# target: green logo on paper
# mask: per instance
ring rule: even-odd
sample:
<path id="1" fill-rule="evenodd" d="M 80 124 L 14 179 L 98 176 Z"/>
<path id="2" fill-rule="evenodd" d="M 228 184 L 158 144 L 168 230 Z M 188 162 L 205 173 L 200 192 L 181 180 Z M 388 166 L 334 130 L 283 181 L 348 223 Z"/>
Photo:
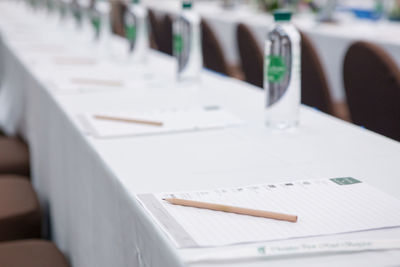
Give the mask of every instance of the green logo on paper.
<path id="1" fill-rule="evenodd" d="M 265 67 L 266 65 L 265 72 L 267 72 L 263 75 L 267 76 L 267 80 L 272 83 L 278 83 L 282 81 L 287 71 L 287 67 L 285 63 L 284 58 L 280 56 L 268 56 L 266 57 L 265 58 Z"/>
<path id="2" fill-rule="evenodd" d="M 173 37 L 173 45 L 174 51 L 175 53 L 180 54 L 183 50 L 183 39 L 181 35 L 177 34 L 176 33 Z"/>
<path id="3" fill-rule="evenodd" d="M 329 179 L 339 185 L 348 185 L 360 183 L 362 182 L 358 180 L 350 177 L 345 177 L 347 178 L 337 178 Z"/>
<path id="4" fill-rule="evenodd" d="M 125 33 L 126 38 L 130 41 L 133 42 L 136 38 L 136 27 L 134 26 L 128 25 L 130 26 L 126 26 Z"/>
<path id="5" fill-rule="evenodd" d="M 257 249 L 259 254 L 265 255 L 266 254 L 265 247 L 260 247 Z"/>

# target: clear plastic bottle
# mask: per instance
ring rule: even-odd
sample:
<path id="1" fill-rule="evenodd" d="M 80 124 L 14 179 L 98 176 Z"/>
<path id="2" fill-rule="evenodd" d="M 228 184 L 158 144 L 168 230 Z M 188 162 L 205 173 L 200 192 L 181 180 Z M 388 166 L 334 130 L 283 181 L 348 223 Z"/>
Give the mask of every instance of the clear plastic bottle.
<path id="1" fill-rule="evenodd" d="M 111 56 L 111 38 L 112 34 L 111 29 L 111 22 L 110 15 L 111 7 L 109 2 L 105 1 L 96 1 L 95 6 L 91 9 L 90 14 L 90 18 L 93 26 L 94 32 L 94 38 L 97 42 L 97 51 L 99 54 L 99 56 Z"/>
<path id="2" fill-rule="evenodd" d="M 90 0 L 78 0 L 79 6 L 81 13 L 81 19 L 79 27 L 79 32 L 82 38 L 82 39 L 85 43 L 89 43 L 93 38 L 92 39 L 93 33 L 92 24 L 90 16 Z"/>
<path id="3" fill-rule="evenodd" d="M 200 74 L 203 65 L 201 43 L 201 36 L 200 17 L 192 9 L 192 1 L 182 1 L 182 11 L 178 18 L 175 21 L 173 25 L 173 47 L 174 55 L 177 60 L 177 79 L 179 83 L 183 83 L 186 85 L 197 85 L 200 80 Z"/>
<path id="4" fill-rule="evenodd" d="M 71 12 L 75 20 L 76 27 L 77 29 L 81 29 L 83 22 L 83 11 L 80 4 L 77 0 L 73 0 L 72 2 L 71 0 Z"/>
<path id="5" fill-rule="evenodd" d="M 334 12 L 336 8 L 338 0 L 328 0 L 325 4 L 321 10 L 319 14 L 318 19 L 321 22 L 334 22 L 335 20 L 334 16 Z"/>
<path id="6" fill-rule="evenodd" d="M 59 2 L 60 22 L 61 29 L 67 34 L 72 34 L 75 32 L 76 26 L 72 12 L 71 5 L 72 1 L 70 0 L 60 0 Z"/>
<path id="7" fill-rule="evenodd" d="M 299 112 L 301 93 L 301 38 L 299 33 L 295 27 L 291 24 L 291 13 L 284 11 L 278 11 L 274 13 L 275 22 L 268 34 L 265 45 L 264 74 L 264 87 L 266 95 L 266 123 L 269 127 L 279 129 L 285 129 L 294 127 L 298 125 L 299 117 Z"/>
<path id="8" fill-rule="evenodd" d="M 125 35 L 129 43 L 129 48 L 130 58 L 135 61 L 145 61 L 147 53 L 149 46 L 148 31 L 147 26 L 147 9 L 140 4 L 140 0 L 132 0 L 132 2 L 124 16 Z"/>

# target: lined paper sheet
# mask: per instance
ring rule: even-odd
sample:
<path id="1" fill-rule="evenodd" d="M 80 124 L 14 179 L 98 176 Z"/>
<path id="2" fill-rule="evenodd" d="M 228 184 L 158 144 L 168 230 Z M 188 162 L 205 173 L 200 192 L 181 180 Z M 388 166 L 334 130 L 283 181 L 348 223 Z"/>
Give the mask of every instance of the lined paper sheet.
<path id="1" fill-rule="evenodd" d="M 201 130 L 222 128 L 231 126 L 240 125 L 242 121 L 223 109 L 216 107 L 204 107 L 206 108 L 170 109 L 163 109 L 143 112 L 137 111 L 104 112 L 85 114 L 83 115 L 91 129 L 91 133 L 97 137 L 112 137 L 127 136 L 142 135 L 161 134 L 188 131 L 197 131 Z M 161 127 L 149 125 L 127 122 L 96 119 L 95 115 L 109 116 L 118 118 L 160 122 L 164 123 Z"/>
<path id="2" fill-rule="evenodd" d="M 233 188 L 218 189 L 209 191 L 150 194 L 137 195 L 137 198 L 175 243 L 179 247 L 198 247 L 219 246 L 244 243 L 268 241 L 313 236 L 327 235 L 400 226 L 400 201 L 366 184 L 351 178 L 332 179 L 305 181 L 301 181 L 279 184 L 267 184 Z M 277 212 L 298 215 L 298 222 L 294 223 L 269 219 L 173 205 L 161 200 L 173 197 L 201 201 Z"/>

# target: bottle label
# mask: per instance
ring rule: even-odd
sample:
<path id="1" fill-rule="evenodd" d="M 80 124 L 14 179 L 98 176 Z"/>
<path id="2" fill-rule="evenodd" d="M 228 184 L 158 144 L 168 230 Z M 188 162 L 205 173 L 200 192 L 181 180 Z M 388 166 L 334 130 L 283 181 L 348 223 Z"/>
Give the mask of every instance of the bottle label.
<path id="1" fill-rule="evenodd" d="M 82 20 L 82 14 L 78 6 L 74 6 L 73 9 L 73 15 L 78 24 L 81 24 Z"/>
<path id="2" fill-rule="evenodd" d="M 183 42 L 182 35 L 178 34 L 174 34 L 173 39 L 173 45 L 174 53 L 178 54 L 182 53 L 183 47 Z"/>
<path id="3" fill-rule="evenodd" d="M 185 68 L 189 61 L 191 46 L 191 36 L 192 38 L 191 23 L 185 18 L 180 18 L 177 22 L 174 32 L 173 41 L 173 46 L 174 54 L 178 61 L 178 69 L 181 73 Z"/>
<path id="4" fill-rule="evenodd" d="M 126 25 L 125 31 L 125 35 L 128 40 L 132 43 L 134 43 L 134 42 L 136 38 L 136 27 L 133 25 L 128 25 L 127 27 Z"/>
<path id="5" fill-rule="evenodd" d="M 48 10 L 51 11 L 55 10 L 54 9 L 54 5 L 53 1 L 46 1 L 46 5 Z"/>
<path id="6" fill-rule="evenodd" d="M 64 18 L 66 16 L 67 10 L 66 6 L 63 4 L 61 4 L 60 7 L 60 9 L 59 9 L 61 17 Z M 31 1 L 32 3 L 34 2 L 32 1 Z"/>
<path id="7" fill-rule="evenodd" d="M 97 39 L 100 35 L 100 29 L 101 25 L 100 14 L 98 12 L 94 12 L 94 14 L 92 16 L 91 21 L 95 31 L 95 35 Z"/>
<path id="8" fill-rule="evenodd" d="M 137 25 L 135 16 L 131 13 L 126 13 L 125 18 L 124 16 L 125 30 L 125 36 L 129 42 L 130 44 L 130 50 L 132 51 L 134 48 L 136 40 L 137 34 Z"/>
<path id="9" fill-rule="evenodd" d="M 287 66 L 286 66 L 284 58 L 280 56 L 266 56 L 265 59 L 265 66 L 266 73 L 264 74 L 269 83 L 278 83 L 282 81 L 285 76 L 287 72 Z"/>
<path id="10" fill-rule="evenodd" d="M 266 90 L 267 101 L 265 106 L 270 107 L 279 102 L 288 91 L 291 79 L 292 63 L 293 56 L 292 53 L 292 43 L 290 37 L 280 25 L 279 25 L 268 34 L 268 40 L 266 50 L 266 55 L 264 59 L 264 87 Z"/>

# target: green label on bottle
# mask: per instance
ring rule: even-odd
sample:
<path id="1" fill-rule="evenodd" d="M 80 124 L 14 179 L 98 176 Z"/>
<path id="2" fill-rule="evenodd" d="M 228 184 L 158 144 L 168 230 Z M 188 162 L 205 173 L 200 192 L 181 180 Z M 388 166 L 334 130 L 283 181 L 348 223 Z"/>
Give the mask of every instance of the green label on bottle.
<path id="1" fill-rule="evenodd" d="M 60 14 L 63 19 L 66 15 L 67 11 L 66 7 L 62 4 L 60 7 Z"/>
<path id="2" fill-rule="evenodd" d="M 183 39 L 181 35 L 177 34 L 176 33 L 173 37 L 173 45 L 174 51 L 177 55 L 178 54 L 182 53 L 183 49 Z"/>
<path id="3" fill-rule="evenodd" d="M 345 177 L 347 178 L 337 178 L 329 179 L 339 185 L 348 185 L 360 183 L 362 182 L 358 180 L 350 177 Z"/>
<path id="4" fill-rule="evenodd" d="M 80 11 L 78 10 L 74 10 L 73 15 L 75 19 L 78 23 L 81 23 L 82 21 L 82 15 Z"/>
<path id="5" fill-rule="evenodd" d="M 127 25 L 125 29 L 125 35 L 127 39 L 131 42 L 134 42 L 136 38 L 136 27 L 132 25 Z"/>
<path id="6" fill-rule="evenodd" d="M 46 2 L 47 9 L 50 11 L 53 11 L 54 9 L 54 5 L 53 1 L 49 1 L 49 0 Z"/>
<path id="7" fill-rule="evenodd" d="M 287 66 L 286 66 L 284 58 L 280 56 L 266 56 L 265 59 L 265 74 L 264 74 L 269 82 L 273 83 L 277 83 L 281 82 L 283 78 L 284 78 L 287 71 Z"/>
<path id="8" fill-rule="evenodd" d="M 98 17 L 93 17 L 91 20 L 91 21 L 96 33 L 96 36 L 99 36 L 100 32 L 100 18 Z"/>

